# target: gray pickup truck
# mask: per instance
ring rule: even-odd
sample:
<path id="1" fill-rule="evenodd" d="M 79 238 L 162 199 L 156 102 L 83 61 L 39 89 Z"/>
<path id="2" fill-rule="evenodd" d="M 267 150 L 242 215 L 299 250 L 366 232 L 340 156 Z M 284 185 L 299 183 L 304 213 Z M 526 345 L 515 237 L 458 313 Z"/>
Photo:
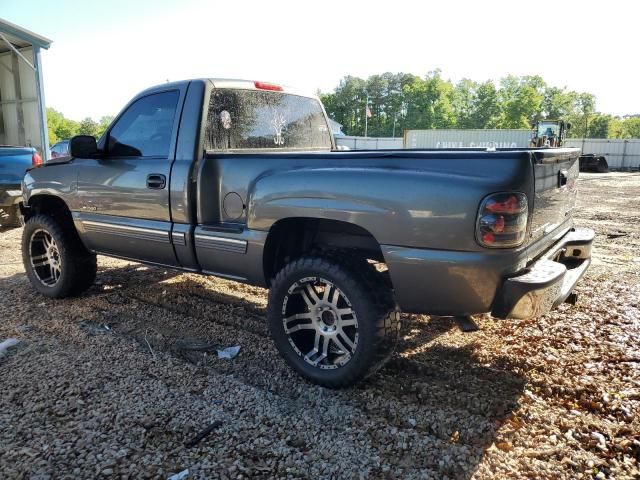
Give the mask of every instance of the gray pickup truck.
<path id="1" fill-rule="evenodd" d="M 326 387 L 346 387 L 378 369 L 392 353 L 399 335 L 400 311 L 458 317 L 487 312 L 499 318 L 527 318 L 542 314 L 566 300 L 590 263 L 593 231 L 574 228 L 572 214 L 575 204 L 579 149 L 501 149 L 336 151 L 324 109 L 316 97 L 268 83 L 232 80 L 203 79 L 163 84 L 140 93 L 120 113 L 98 143 L 91 137 L 73 137 L 69 156 L 30 170 L 24 178 L 22 212 L 26 221 L 22 243 L 24 266 L 34 289 L 54 299 L 78 294 L 91 286 L 96 275 L 96 253 L 227 278 L 269 288 L 268 323 L 277 348 L 289 364 L 303 376 Z"/>

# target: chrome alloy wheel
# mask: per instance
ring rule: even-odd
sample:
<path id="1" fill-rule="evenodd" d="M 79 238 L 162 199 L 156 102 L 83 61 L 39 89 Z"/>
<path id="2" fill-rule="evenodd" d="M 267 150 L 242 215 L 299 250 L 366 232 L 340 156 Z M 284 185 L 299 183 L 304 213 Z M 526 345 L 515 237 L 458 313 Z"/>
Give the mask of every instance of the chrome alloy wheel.
<path id="1" fill-rule="evenodd" d="M 29 244 L 29 256 L 32 268 L 37 279 L 44 285 L 48 287 L 52 287 L 57 284 L 60 278 L 62 270 L 62 266 L 61 259 L 57 244 L 49 232 L 42 229 L 38 229 L 32 234 Z"/>
<path id="2" fill-rule="evenodd" d="M 295 282 L 288 290 L 283 302 L 282 310 L 283 326 L 289 342 L 295 351 L 310 365 L 323 369 L 334 369 L 344 366 L 354 355 L 358 342 L 358 323 L 356 314 L 347 296 L 334 284 L 322 278 L 316 277 L 308 277 Z"/>

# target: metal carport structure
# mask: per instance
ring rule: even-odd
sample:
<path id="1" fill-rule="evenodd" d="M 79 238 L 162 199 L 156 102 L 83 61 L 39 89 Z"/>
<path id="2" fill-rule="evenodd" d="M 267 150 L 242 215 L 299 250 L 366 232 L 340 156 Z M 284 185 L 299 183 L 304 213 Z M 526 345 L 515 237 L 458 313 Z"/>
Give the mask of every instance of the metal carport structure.
<path id="1" fill-rule="evenodd" d="M 42 71 L 41 50 L 48 49 L 52 41 L 44 37 L 0 18 L 0 144 L 35 147 L 46 161 L 50 158 Z"/>

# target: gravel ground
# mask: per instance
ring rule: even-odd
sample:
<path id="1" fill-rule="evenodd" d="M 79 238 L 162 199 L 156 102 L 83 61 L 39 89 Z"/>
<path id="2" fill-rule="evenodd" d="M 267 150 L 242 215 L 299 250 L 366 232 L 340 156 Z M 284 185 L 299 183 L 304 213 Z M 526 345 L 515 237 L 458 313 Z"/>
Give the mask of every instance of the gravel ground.
<path id="1" fill-rule="evenodd" d="M 497 321 L 489 317 L 479 318 L 480 332 L 461 333 L 449 318 L 405 315 L 409 328 L 396 357 L 378 375 L 350 390 L 331 391 L 305 383 L 284 365 L 267 335 L 264 316 L 266 297 L 263 289 L 100 257 L 98 283 L 80 299 L 54 301 L 35 295 L 24 276 L 19 249 L 20 229 L 0 232 L 0 341 L 13 336 L 22 342 L 0 359 L 0 478 L 164 478 L 188 468 L 191 478 L 608 478 L 639 478 L 640 442 L 640 350 L 638 343 L 640 328 L 640 173 L 584 174 L 580 181 L 579 223 L 597 230 L 594 265 L 579 285 L 580 304 L 574 308 L 567 305 L 544 317 L 533 321 Z M 195 341 L 221 346 L 241 345 L 241 353 L 233 360 L 220 360 L 214 354 L 185 349 Z M 192 447 L 184 445 L 210 425 L 214 431 Z"/>

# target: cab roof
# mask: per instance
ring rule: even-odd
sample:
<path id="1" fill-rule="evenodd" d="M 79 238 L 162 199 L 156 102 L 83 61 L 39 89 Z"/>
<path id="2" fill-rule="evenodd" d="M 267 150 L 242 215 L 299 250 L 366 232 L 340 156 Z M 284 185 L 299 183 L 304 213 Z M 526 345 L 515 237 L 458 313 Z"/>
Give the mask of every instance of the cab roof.
<path id="1" fill-rule="evenodd" d="M 308 92 L 294 87 L 269 82 L 254 80 L 223 78 L 198 78 L 160 84 L 151 87 L 141 92 L 145 94 L 154 91 L 172 88 L 181 88 L 192 82 L 198 82 L 203 84 L 210 83 L 214 88 L 221 89 L 240 89 L 255 90 L 274 91 L 306 97 L 318 99 L 317 95 Z"/>

